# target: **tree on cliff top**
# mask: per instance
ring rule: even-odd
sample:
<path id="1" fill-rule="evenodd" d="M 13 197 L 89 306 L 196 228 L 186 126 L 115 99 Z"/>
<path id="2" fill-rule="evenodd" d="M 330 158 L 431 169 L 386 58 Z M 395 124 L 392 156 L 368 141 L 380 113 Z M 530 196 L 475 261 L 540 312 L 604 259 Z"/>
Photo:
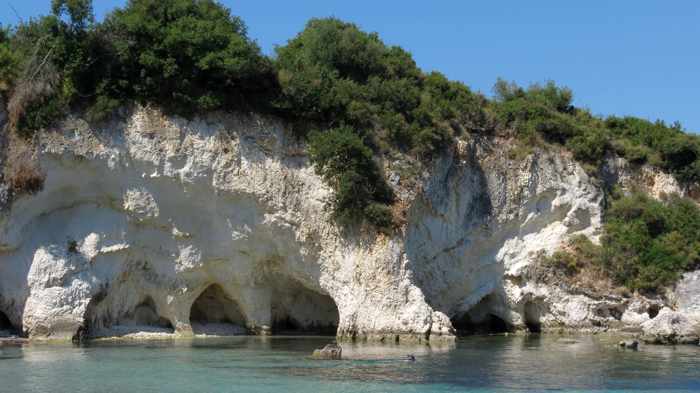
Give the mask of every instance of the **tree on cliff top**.
<path id="1" fill-rule="evenodd" d="M 311 129 L 327 130 L 308 133 L 312 159 L 335 190 L 333 205 L 335 216 L 346 221 L 368 221 L 379 226 L 389 226 L 391 219 L 387 204 L 392 200 L 387 183 L 371 157 L 400 152 L 427 159 L 439 153 L 453 142 L 456 135 L 483 128 L 485 99 L 460 83 L 451 81 L 436 72 L 425 74 L 419 69 L 409 53 L 398 47 L 385 45 L 376 34 L 362 31 L 355 25 L 332 18 L 309 20 L 304 30 L 277 51 L 276 65 L 281 92 L 276 105 L 283 113 L 300 121 L 304 133 Z M 344 159 L 348 152 L 354 152 L 352 162 Z"/>
<path id="2" fill-rule="evenodd" d="M 145 102 L 152 102 L 178 113 L 190 114 L 229 107 L 242 107 L 257 99 L 275 84 L 274 75 L 270 61 L 262 55 L 258 46 L 248 38 L 245 25 L 241 19 L 230 14 L 229 10 L 212 0 L 131 0 L 125 8 L 117 10 L 107 17 L 102 27 L 113 43 L 115 59 L 120 66 L 110 82 L 114 91 L 128 90 L 126 96 Z"/>
<path id="3" fill-rule="evenodd" d="M 131 101 L 155 104 L 171 112 L 186 115 L 213 110 L 234 107 L 242 109 L 266 104 L 272 99 L 263 95 L 274 91 L 275 78 L 271 63 L 248 36 L 243 22 L 213 0 L 132 0 L 122 9 L 117 9 L 101 23 L 94 23 L 91 0 L 52 0 L 52 14 L 20 25 L 10 41 L 26 72 L 16 77 L 15 85 L 25 87 L 14 92 L 23 96 L 18 125 L 21 130 L 34 130 L 45 126 L 71 109 L 85 109 L 89 119 L 98 120 L 107 117 L 116 108 Z M 39 95 L 35 87 L 38 66 L 48 75 Z M 4 67 L 6 56 L 1 56 L 0 61 Z M 36 94 L 22 94 L 34 89 Z"/>
<path id="4" fill-rule="evenodd" d="M 385 45 L 377 34 L 361 31 L 356 25 L 333 18 L 309 20 L 304 30 L 282 47 L 278 47 L 276 63 L 282 94 L 279 106 L 296 116 L 333 126 L 344 124 L 351 126 L 358 132 L 371 138 L 370 142 L 385 150 L 400 148 L 422 156 L 429 156 L 450 144 L 456 134 L 483 127 L 485 98 L 471 92 L 464 84 L 447 80 L 441 73 L 423 74 L 409 53 L 399 47 Z"/>

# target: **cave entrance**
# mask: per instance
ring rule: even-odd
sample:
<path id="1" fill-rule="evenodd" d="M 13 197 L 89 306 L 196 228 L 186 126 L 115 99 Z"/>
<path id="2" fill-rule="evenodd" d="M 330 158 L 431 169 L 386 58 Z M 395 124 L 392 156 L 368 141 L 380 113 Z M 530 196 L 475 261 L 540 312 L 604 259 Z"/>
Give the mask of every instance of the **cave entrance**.
<path id="1" fill-rule="evenodd" d="M 145 299 L 145 300 L 135 307 L 130 318 L 120 324 L 159 328 L 162 329 L 166 329 L 172 331 L 174 330 L 172 325 L 168 319 L 161 317 L 157 310 L 156 304 L 150 296 Z"/>
<path id="2" fill-rule="evenodd" d="M 17 330 L 10 320 L 4 312 L 0 311 L 0 337 L 16 335 L 17 334 Z"/>
<path id="3" fill-rule="evenodd" d="M 131 308 L 124 310 L 114 308 L 114 297 L 125 295 L 123 293 L 115 292 L 108 295 L 104 292 L 100 292 L 92 298 L 87 307 L 85 317 L 85 322 L 75 335 L 74 340 L 80 342 L 90 338 L 111 337 L 120 337 L 140 333 L 174 333 L 174 328 L 170 321 L 159 314 L 157 306 L 152 297 L 148 296 L 144 297 L 141 302 Z"/>
<path id="4" fill-rule="evenodd" d="M 514 331 L 513 326 L 501 317 L 497 311 L 500 304 L 499 299 L 495 294 L 490 294 L 481 299 L 480 301 L 466 312 L 460 313 L 454 316 L 451 320 L 453 326 L 457 332 L 458 336 L 462 336 L 480 334 L 500 334 Z"/>
<path id="5" fill-rule="evenodd" d="M 227 335 L 242 335 L 247 333 L 245 328 L 246 320 L 239 306 L 224 290 L 219 284 L 212 284 L 198 297 L 191 307 L 190 316 L 190 322 L 194 333 L 199 334 L 229 336 Z"/>
<path id="6" fill-rule="evenodd" d="M 524 316 L 524 322 L 527 329 L 530 333 L 541 333 L 541 325 L 540 318 L 541 314 L 540 309 L 536 303 L 532 302 L 527 302 L 524 307 L 523 318 Z"/>
<path id="7" fill-rule="evenodd" d="M 330 296 L 307 288 L 300 283 L 293 280 L 284 280 L 284 285 L 277 286 L 273 295 L 272 312 L 272 330 L 274 334 L 283 335 L 336 335 L 339 322 L 339 312 L 336 304 Z"/>
<path id="8" fill-rule="evenodd" d="M 453 326 L 457 332 L 458 336 L 478 335 L 489 334 L 500 334 L 514 331 L 513 327 L 503 319 L 493 314 L 488 314 L 480 318 L 476 319 L 468 313 L 465 313 L 460 316 L 451 320 Z"/>

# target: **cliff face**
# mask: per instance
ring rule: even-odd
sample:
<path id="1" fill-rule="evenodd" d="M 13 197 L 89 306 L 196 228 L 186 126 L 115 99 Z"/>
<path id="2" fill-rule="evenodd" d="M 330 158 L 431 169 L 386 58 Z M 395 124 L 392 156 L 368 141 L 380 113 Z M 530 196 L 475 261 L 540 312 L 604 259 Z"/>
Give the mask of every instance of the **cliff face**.
<path id="1" fill-rule="evenodd" d="M 303 146 L 276 121 L 252 116 L 215 115 L 191 121 L 165 117 L 153 110 L 137 109 L 123 120 L 95 130 L 79 119 L 66 120 L 59 130 L 39 134 L 39 160 L 46 177 L 43 191 L 5 203 L 0 221 L 0 310 L 14 327 L 35 338 L 71 338 L 81 330 L 97 336 L 140 332 L 189 334 L 250 332 L 264 334 L 288 330 L 336 330 L 340 337 L 418 341 L 452 339 L 455 327 L 492 323 L 494 318 L 517 328 L 569 328 L 584 329 L 636 327 L 649 320 L 649 308 L 662 306 L 644 298 L 595 298 L 531 280 L 528 273 L 539 250 L 554 250 L 573 233 L 596 237 L 600 228 L 603 192 L 578 164 L 560 152 L 539 152 L 524 160 L 508 160 L 507 145 L 488 138 L 463 141 L 424 175 L 419 190 L 407 190 L 407 222 L 403 230 L 391 236 L 342 231 L 333 224 L 323 203 L 331 192 L 309 165 Z M 609 174 L 621 183 L 634 177 L 620 164 L 611 162 Z M 672 188 L 652 173 L 650 187 Z M 401 176 L 392 174 L 395 187 L 402 187 Z"/>

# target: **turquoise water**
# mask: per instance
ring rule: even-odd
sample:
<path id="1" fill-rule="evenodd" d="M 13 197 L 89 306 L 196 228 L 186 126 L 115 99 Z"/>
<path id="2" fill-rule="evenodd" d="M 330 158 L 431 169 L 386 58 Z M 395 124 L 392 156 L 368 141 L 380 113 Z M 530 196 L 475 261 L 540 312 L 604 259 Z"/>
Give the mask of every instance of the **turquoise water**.
<path id="1" fill-rule="evenodd" d="M 700 348 L 687 346 L 669 347 L 644 346 L 639 352 L 616 349 L 611 339 L 592 337 L 515 337 L 492 336 L 464 338 L 451 347 L 344 345 L 345 361 L 315 361 L 307 358 L 311 351 L 329 342 L 329 338 L 251 337 L 124 344 L 99 343 L 81 347 L 66 345 L 33 344 L 22 347 L 0 347 L 0 392 L 102 393 L 141 392 L 257 392 L 312 393 L 331 392 L 536 392 L 545 391 L 598 392 L 648 391 L 663 392 L 700 392 Z M 407 353 L 416 354 L 416 362 L 402 361 Z"/>

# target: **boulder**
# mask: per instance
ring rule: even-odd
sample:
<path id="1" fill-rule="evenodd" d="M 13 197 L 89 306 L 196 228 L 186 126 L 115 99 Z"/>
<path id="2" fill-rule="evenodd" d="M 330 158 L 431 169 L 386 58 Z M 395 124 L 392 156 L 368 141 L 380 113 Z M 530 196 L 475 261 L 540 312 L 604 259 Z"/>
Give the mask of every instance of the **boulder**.
<path id="1" fill-rule="evenodd" d="M 322 360 L 340 360 L 342 357 L 342 347 L 337 344 L 328 344 L 323 348 L 314 350 L 313 355 L 312 353 L 312 358 Z"/>
<path id="2" fill-rule="evenodd" d="M 619 347 L 627 349 L 630 349 L 637 350 L 639 345 L 639 341 L 635 340 L 623 340 L 618 343 Z"/>
<path id="3" fill-rule="evenodd" d="M 645 343 L 652 344 L 697 344 L 700 339 L 700 322 L 695 318 L 683 313 L 672 310 L 668 308 L 663 308 L 656 317 L 642 324 L 642 328 L 643 332 L 642 339 Z"/>

